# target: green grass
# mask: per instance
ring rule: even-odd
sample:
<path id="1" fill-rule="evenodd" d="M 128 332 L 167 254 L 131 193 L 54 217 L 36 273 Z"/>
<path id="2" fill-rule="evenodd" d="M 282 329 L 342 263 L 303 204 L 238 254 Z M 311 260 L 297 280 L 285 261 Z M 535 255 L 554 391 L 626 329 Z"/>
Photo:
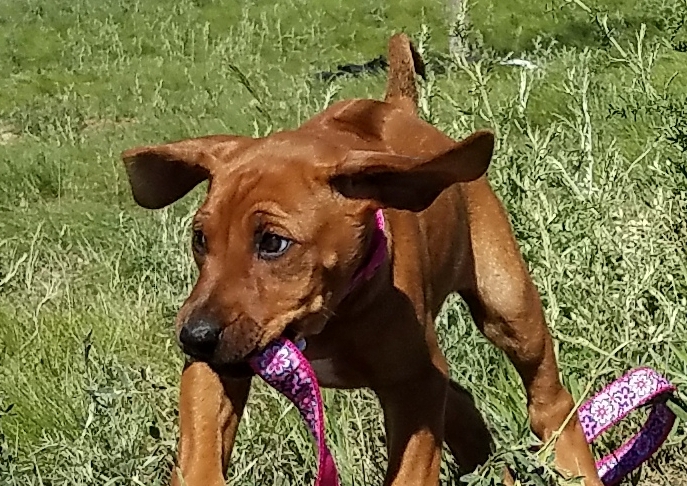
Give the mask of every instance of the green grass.
<path id="1" fill-rule="evenodd" d="M 422 115 L 457 139 L 482 125 L 494 128 L 500 137 L 489 177 L 511 213 L 515 232 L 543 298 L 546 314 L 557 343 L 563 378 L 577 399 L 634 366 L 653 365 L 687 393 L 687 58 L 686 0 L 618 0 L 602 2 L 471 2 L 471 39 L 483 55 L 477 64 L 446 61 L 447 28 L 442 2 L 314 0 L 257 1 L 0 0 L 0 73 L 0 359 L 0 485 L 167 485 L 177 435 L 176 400 L 181 359 L 170 323 L 196 277 L 188 250 L 188 222 L 203 189 L 170 209 L 150 213 L 134 206 L 118 156 L 119 151 L 139 144 L 217 132 L 263 134 L 297 125 L 337 98 L 383 95 L 384 77 L 344 78 L 329 87 L 313 80 L 313 74 L 342 62 L 363 62 L 383 53 L 389 34 L 402 29 L 413 36 L 433 68 L 422 88 Z M 473 481 L 487 485 L 503 460 L 515 465 L 531 485 L 549 469 L 526 449 L 532 440 L 527 427 L 523 393 L 513 367 L 476 332 L 460 301 L 450 301 L 439 323 L 443 348 L 450 359 L 452 376 L 473 392 L 497 439 L 498 455 Z M 254 387 L 236 445 L 230 484 L 310 484 L 315 453 L 296 412 L 264 385 Z M 330 441 L 346 484 L 380 484 L 385 466 L 381 413 L 370 392 L 326 392 Z M 685 413 L 664 447 L 632 480 L 644 485 L 687 485 Z M 598 455 L 617 445 L 641 423 L 641 413 L 602 437 L 595 448 Z M 497 64 L 509 52 L 535 61 L 541 69 L 528 71 Z M 458 484 L 459 475 L 447 457 L 441 484 Z M 237 77 L 234 67 L 244 74 L 257 96 L 253 97 Z"/>

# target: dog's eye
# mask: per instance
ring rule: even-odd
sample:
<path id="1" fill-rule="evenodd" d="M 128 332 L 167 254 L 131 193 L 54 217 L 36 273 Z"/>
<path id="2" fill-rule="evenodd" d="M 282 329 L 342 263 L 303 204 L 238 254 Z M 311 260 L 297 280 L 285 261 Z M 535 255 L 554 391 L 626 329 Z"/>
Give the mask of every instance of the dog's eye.
<path id="1" fill-rule="evenodd" d="M 197 230 L 193 230 L 192 243 L 193 250 L 196 254 L 201 255 L 205 255 L 207 248 L 207 243 L 206 238 L 204 234 L 201 230 L 195 229 Z"/>
<path id="2" fill-rule="evenodd" d="M 292 241 L 275 233 L 265 232 L 258 236 L 257 250 L 259 257 L 265 259 L 272 259 L 280 257 L 288 250 L 292 243 Z"/>

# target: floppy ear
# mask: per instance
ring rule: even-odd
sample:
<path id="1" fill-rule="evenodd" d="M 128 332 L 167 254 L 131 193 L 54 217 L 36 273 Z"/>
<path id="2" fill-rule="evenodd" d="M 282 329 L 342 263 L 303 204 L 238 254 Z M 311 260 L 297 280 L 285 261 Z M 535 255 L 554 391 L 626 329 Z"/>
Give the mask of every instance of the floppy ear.
<path id="1" fill-rule="evenodd" d="M 212 173 L 219 160 L 252 143 L 254 139 L 248 137 L 221 135 L 214 135 L 158 145 L 138 147 L 124 151 L 121 156 L 124 162 L 135 202 L 144 208 L 157 209 L 164 207 L 178 200 L 201 182 L 212 177 Z"/>
<path id="2" fill-rule="evenodd" d="M 412 157 L 381 152 L 363 151 L 351 151 L 346 159 L 337 169 L 330 181 L 334 188 L 346 197 L 373 200 L 381 206 L 414 211 L 421 211 L 430 206 L 443 190 L 456 183 L 472 181 L 479 178 L 486 172 L 492 156 L 494 144 L 494 134 L 489 131 L 478 131 L 440 154 L 430 157 Z"/>

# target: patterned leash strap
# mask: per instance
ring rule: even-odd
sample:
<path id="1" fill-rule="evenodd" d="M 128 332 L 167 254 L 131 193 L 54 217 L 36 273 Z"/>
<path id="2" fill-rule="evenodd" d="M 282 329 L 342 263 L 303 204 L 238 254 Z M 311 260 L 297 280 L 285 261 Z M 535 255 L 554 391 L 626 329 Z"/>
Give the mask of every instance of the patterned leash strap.
<path id="1" fill-rule="evenodd" d="M 614 452 L 599 460 L 596 465 L 603 483 L 607 486 L 613 486 L 648 459 L 666 439 L 675 421 L 675 414 L 666 406 L 666 401 L 676 389 L 673 385 L 651 368 L 644 367 L 632 370 L 609 385 L 581 406 L 577 412 L 587 440 L 590 444 L 603 433 L 626 417 L 633 410 L 646 405 L 652 406 L 648 419 L 640 431 Z M 272 343 L 258 356 L 251 361 L 252 368 L 264 381 L 288 398 L 297 408 L 308 426 L 318 447 L 318 470 L 314 486 L 339 486 L 338 472 L 332 456 L 326 444 L 323 404 L 317 379 L 309 363 L 297 345 L 283 338 Z"/>
<path id="2" fill-rule="evenodd" d="M 326 444 L 323 404 L 319 386 L 315 375 L 308 361 L 294 343 L 282 338 L 270 344 L 259 356 L 252 360 L 251 365 L 254 371 L 267 383 L 289 399 L 296 406 L 309 428 L 314 438 L 318 448 L 318 471 L 314 486 L 339 486 L 338 472 L 332 456 Z"/>
<path id="3" fill-rule="evenodd" d="M 667 400 L 676 389 L 670 382 L 651 368 L 643 367 L 632 370 L 609 385 L 586 402 L 579 408 L 578 415 L 588 443 L 591 443 L 603 433 L 622 420 L 632 411 L 646 405 L 651 405 L 651 410 L 645 423 L 638 433 L 613 452 L 596 462 L 596 466 L 602 481 L 606 486 L 614 486 L 654 454 L 667 438 L 677 417 L 666 404 Z"/>

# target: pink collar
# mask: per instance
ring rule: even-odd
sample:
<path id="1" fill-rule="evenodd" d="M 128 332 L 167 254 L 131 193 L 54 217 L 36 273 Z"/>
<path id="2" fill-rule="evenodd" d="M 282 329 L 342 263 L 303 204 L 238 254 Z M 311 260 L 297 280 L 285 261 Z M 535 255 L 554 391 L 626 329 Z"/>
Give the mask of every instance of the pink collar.
<path id="1" fill-rule="evenodd" d="M 387 240 L 385 232 L 385 220 L 382 210 L 378 209 L 375 213 L 375 222 L 376 224 L 372 238 L 370 252 L 362 266 L 356 272 L 349 286 L 348 292 L 352 291 L 356 287 L 363 282 L 371 279 L 375 274 L 384 261 L 387 255 Z"/>

